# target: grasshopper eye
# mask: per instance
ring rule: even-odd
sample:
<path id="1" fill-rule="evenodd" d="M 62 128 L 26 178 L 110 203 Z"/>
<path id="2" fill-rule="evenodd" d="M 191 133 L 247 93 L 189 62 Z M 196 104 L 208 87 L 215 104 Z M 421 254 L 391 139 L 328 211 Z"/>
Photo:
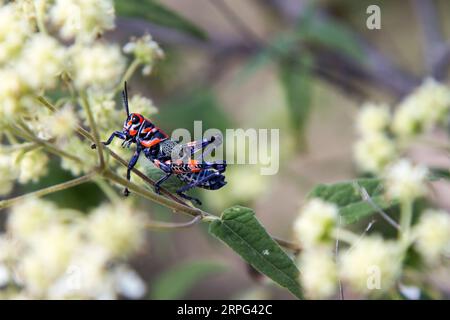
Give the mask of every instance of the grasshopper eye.
<path id="1" fill-rule="evenodd" d="M 135 124 L 139 123 L 139 118 L 137 116 L 133 116 L 132 119 L 132 123 Z"/>

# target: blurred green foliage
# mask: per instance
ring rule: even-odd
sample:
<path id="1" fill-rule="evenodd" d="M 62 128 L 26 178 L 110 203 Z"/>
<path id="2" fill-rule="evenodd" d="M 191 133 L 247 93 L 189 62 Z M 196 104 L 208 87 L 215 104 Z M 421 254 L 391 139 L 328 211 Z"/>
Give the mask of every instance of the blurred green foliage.
<path id="1" fill-rule="evenodd" d="M 360 179 L 332 184 L 319 184 L 309 193 L 308 198 L 321 198 L 322 200 L 334 203 L 338 206 L 340 215 L 344 218 L 345 223 L 354 223 L 360 219 L 376 212 L 376 206 L 382 209 L 387 209 L 395 205 L 396 202 L 387 200 L 383 194 L 383 189 L 382 180 L 373 178 L 375 179 Z M 371 204 L 368 200 L 364 199 L 362 193 L 364 188 L 370 198 Z"/>
<path id="2" fill-rule="evenodd" d="M 208 276 L 217 274 L 226 270 L 226 266 L 222 263 L 217 261 L 197 260 L 189 261 L 183 262 L 173 267 L 159 275 L 155 280 L 151 288 L 150 298 L 158 300 L 180 299 L 186 296 L 187 293 L 200 281 L 208 277 Z"/>

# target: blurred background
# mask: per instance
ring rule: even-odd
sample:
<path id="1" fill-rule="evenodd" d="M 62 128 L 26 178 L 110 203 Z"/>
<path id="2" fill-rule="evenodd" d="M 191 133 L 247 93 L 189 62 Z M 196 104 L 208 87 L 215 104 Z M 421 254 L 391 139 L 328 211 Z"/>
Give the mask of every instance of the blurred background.
<path id="1" fill-rule="evenodd" d="M 272 235 L 286 239 L 291 239 L 292 223 L 307 193 L 315 184 L 350 179 L 358 175 L 352 162 L 352 145 L 355 139 L 354 118 L 360 105 L 366 101 L 396 103 L 429 75 L 445 82 L 450 54 L 449 46 L 445 41 L 448 36 L 450 3 L 446 1 L 426 1 L 327 0 L 313 1 L 291 0 L 159 0 L 116 0 L 117 29 L 104 35 L 109 40 L 125 45 L 132 35 L 139 36 L 149 32 L 165 51 L 165 58 L 157 64 L 150 79 L 137 74 L 129 83 L 130 91 L 151 98 L 159 110 L 153 121 L 168 133 L 177 128 L 193 129 L 193 120 L 203 120 L 203 129 L 214 128 L 280 128 L 280 169 L 277 175 L 261 176 L 257 165 L 229 166 L 227 173 L 228 185 L 220 190 L 199 192 L 206 211 L 218 214 L 231 205 L 240 204 L 254 208 L 258 217 Z M 148 285 L 150 298 L 224 299 L 243 297 L 250 298 L 293 298 L 286 292 L 268 284 L 245 265 L 241 258 L 209 235 L 203 225 L 174 232 L 151 232 L 148 247 L 134 259 L 133 264 Z M 89 184 L 48 196 L 53 200 L 82 210 L 96 206 L 104 200 L 94 184 Z M 167 209 L 143 200 L 139 205 L 155 219 L 167 221 L 185 221 L 182 216 L 174 215 Z M 71 178 L 55 164 L 45 179 L 15 192 L 19 194 Z M 378 5 L 381 10 L 381 29 L 368 30 L 366 23 L 370 15 L 366 11 L 369 5 Z"/>

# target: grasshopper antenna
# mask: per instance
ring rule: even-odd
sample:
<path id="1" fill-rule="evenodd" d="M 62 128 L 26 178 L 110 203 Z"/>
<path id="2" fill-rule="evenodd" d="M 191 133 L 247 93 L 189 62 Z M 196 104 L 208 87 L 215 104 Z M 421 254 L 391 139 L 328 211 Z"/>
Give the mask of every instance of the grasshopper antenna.
<path id="1" fill-rule="evenodd" d="M 124 85 L 124 90 L 122 91 L 122 95 L 123 103 L 128 117 L 130 115 L 129 111 L 128 98 L 127 86 L 127 83 L 125 80 Z"/>

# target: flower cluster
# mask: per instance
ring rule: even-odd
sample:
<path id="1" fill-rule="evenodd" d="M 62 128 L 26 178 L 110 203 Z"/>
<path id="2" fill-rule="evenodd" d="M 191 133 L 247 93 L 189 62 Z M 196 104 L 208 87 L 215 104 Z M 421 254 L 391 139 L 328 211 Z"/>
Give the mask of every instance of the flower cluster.
<path id="1" fill-rule="evenodd" d="M 429 132 L 432 128 L 447 125 L 447 119 L 450 108 L 450 89 L 432 79 L 426 79 L 423 84 L 406 97 L 401 102 L 395 109 L 394 115 L 389 112 L 389 106 L 370 103 L 363 105 L 356 122 L 357 130 L 361 137 L 356 143 L 354 149 L 354 155 L 356 163 L 363 171 L 375 174 L 380 174 L 392 162 L 412 143 L 414 138 L 421 134 Z"/>
<path id="2" fill-rule="evenodd" d="M 303 208 L 293 226 L 295 235 L 302 250 L 298 261 L 301 272 L 300 280 L 308 296 L 312 298 L 328 298 L 336 295 L 339 281 L 352 291 L 362 295 L 379 296 L 401 287 L 403 281 L 411 281 L 406 275 L 417 273 L 419 270 L 411 264 L 411 255 L 415 253 L 416 260 L 423 266 L 432 270 L 446 264 L 444 257 L 450 253 L 450 214 L 443 210 L 427 208 L 418 213 L 413 203 L 427 195 L 427 180 L 429 176 L 429 169 L 421 164 L 416 164 L 404 156 L 405 149 L 412 144 L 420 134 L 429 132 L 433 128 L 446 127 L 450 109 L 450 91 L 444 86 L 431 79 L 426 79 L 423 84 L 403 100 L 392 116 L 387 105 L 377 104 L 364 104 L 358 116 L 356 126 L 361 139 L 355 143 L 354 153 L 356 161 L 361 169 L 380 178 L 384 199 L 398 204 L 400 218 L 398 225 L 392 218 L 389 222 L 397 227 L 398 239 L 384 239 L 381 234 L 371 234 L 359 236 L 337 224 L 338 210 L 335 204 L 312 198 Z M 337 252 L 333 250 L 336 240 L 342 240 L 347 246 Z M 419 219 L 413 219 L 413 215 L 417 215 Z"/>
<path id="3" fill-rule="evenodd" d="M 13 193 L 15 183 L 23 184 L 36 183 L 49 173 L 49 165 L 54 158 L 59 158 L 61 167 L 75 176 L 88 173 L 78 181 L 94 181 L 100 184 L 106 179 L 103 189 L 108 195 L 110 182 L 98 168 L 102 157 L 91 147 L 92 141 L 81 134 L 87 129 L 91 135 L 96 131 L 102 140 L 106 139 L 114 129 L 122 126 L 126 112 L 115 101 L 123 85 L 141 65 L 147 74 L 164 53 L 149 34 L 139 39 L 133 38 L 124 51 L 119 44 L 112 43 L 103 38 L 101 34 L 115 27 L 114 0 L 61 0 L 47 1 L 16 0 L 0 2 L 0 119 L 0 197 Z M 87 215 L 76 210 L 59 208 L 51 202 L 34 199 L 24 195 L 1 201 L 1 209 L 13 205 L 8 217 L 6 231 L 0 234 L 0 298 L 114 298 L 118 297 L 139 298 L 145 293 L 145 284 L 126 263 L 144 244 L 145 219 L 127 204 L 105 204 L 93 209 Z M 139 95 L 130 95 L 131 110 L 149 115 L 157 111 L 150 99 Z M 104 156 L 108 172 L 120 170 L 116 162 L 112 162 L 105 152 Z M 60 188 L 54 186 L 46 189 L 45 194 Z M 128 159 L 131 151 L 126 149 Z"/>
<path id="4" fill-rule="evenodd" d="M 36 182 L 48 172 L 47 168 L 49 161 L 48 152 L 61 157 L 61 167 L 76 175 L 92 171 L 98 163 L 95 152 L 90 149 L 90 144 L 75 133 L 76 127 L 82 124 L 90 127 L 85 104 L 89 105 L 101 138 L 105 139 L 112 132 L 111 128 L 120 128 L 125 115 L 122 106 L 117 106 L 115 99 L 126 79 L 130 78 L 138 65 L 148 72 L 159 58 L 163 57 L 163 51 L 150 35 L 132 39 L 122 51 L 120 46 L 106 41 L 100 37 L 102 33 L 114 28 L 115 13 L 113 0 L 69 0 L 39 1 L 19 0 L 0 4 L 0 78 L 0 138 L 7 143 L 0 148 L 0 172 L 6 171 L 0 177 L 0 194 L 5 195 L 12 191 L 14 182 L 25 183 Z M 129 104 L 133 110 L 149 115 L 157 111 L 151 100 L 140 95 L 131 95 Z M 50 91 L 58 93 L 59 99 L 51 101 L 57 110 L 50 111 L 36 99 Z M 133 62 L 129 63 L 125 54 L 132 54 Z M 51 151 L 48 145 L 55 146 Z"/>
<path id="5" fill-rule="evenodd" d="M 359 168 L 380 178 L 383 186 L 384 199 L 399 204 L 398 238 L 386 240 L 379 234 L 358 235 L 338 225 L 338 209 L 335 204 L 325 202 L 320 199 L 311 199 L 305 204 L 293 226 L 295 236 L 302 250 L 299 257 L 300 281 L 309 298 L 329 298 L 336 295 L 339 281 L 348 289 L 361 295 L 379 296 L 391 292 L 395 287 L 402 288 L 402 282 L 409 279 L 404 274 L 420 276 L 417 266 L 413 266 L 408 258 L 412 253 L 416 253 L 416 260 L 431 270 L 445 265 L 445 258 L 450 252 L 450 212 L 428 208 L 417 213 L 419 217 L 416 222 L 413 218 L 415 208 L 414 203 L 419 199 L 427 196 L 427 180 L 429 176 L 429 169 L 424 165 L 414 163 L 405 156 L 405 152 L 417 139 L 422 134 L 429 133 L 434 128 L 446 128 L 450 110 L 450 90 L 432 79 L 428 79 L 400 103 L 393 114 L 387 105 L 368 103 L 363 105 L 357 117 L 356 126 L 360 138 L 354 145 L 354 156 Z M 348 246 L 336 252 L 335 243 L 338 239 Z"/>
<path id="6" fill-rule="evenodd" d="M 0 288 L 0 296 L 11 298 L 48 298 L 52 299 L 75 298 L 111 299 L 119 295 L 131 298 L 140 298 L 145 292 L 145 285 L 136 273 L 125 264 L 124 258 L 136 253 L 143 244 L 145 218 L 139 213 L 135 213 L 127 204 L 113 205 L 103 205 L 87 216 L 78 211 L 58 208 L 53 203 L 35 199 L 29 199 L 13 207 L 7 222 L 7 232 L 0 235 Z"/>

